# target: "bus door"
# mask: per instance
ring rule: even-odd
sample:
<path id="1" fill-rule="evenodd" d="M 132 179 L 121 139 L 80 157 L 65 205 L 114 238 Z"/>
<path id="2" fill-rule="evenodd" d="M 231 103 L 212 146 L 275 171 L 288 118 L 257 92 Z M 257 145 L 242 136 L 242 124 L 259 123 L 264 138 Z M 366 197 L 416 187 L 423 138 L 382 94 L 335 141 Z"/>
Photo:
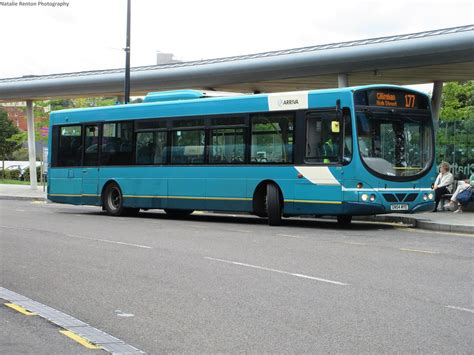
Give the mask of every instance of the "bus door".
<path id="1" fill-rule="evenodd" d="M 340 114 L 335 110 L 327 111 L 313 111 L 307 112 L 305 119 L 305 146 L 304 165 L 296 167 L 302 178 L 297 180 L 295 187 L 295 200 L 304 202 L 295 205 L 296 209 L 301 208 L 298 212 L 313 211 L 320 211 L 321 214 L 328 213 L 337 213 L 340 209 L 342 198 L 341 180 L 342 176 L 341 159 L 341 153 L 342 139 Z"/>
<path id="2" fill-rule="evenodd" d="M 98 158 L 99 146 L 99 126 L 96 124 L 84 125 L 84 150 L 82 174 L 82 198 L 84 203 L 89 204 L 96 204 L 100 203 L 99 198 L 98 184 L 99 176 Z"/>

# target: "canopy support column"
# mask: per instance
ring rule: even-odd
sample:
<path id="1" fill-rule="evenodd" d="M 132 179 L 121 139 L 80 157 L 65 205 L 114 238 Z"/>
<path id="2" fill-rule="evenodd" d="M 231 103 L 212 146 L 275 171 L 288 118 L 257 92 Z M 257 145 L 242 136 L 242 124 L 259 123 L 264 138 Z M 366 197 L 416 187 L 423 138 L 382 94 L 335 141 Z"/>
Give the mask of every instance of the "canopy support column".
<path id="1" fill-rule="evenodd" d="M 443 81 L 434 81 L 433 86 L 432 100 L 431 101 L 433 118 L 433 122 L 435 130 L 437 130 L 439 126 L 439 119 L 441 104 L 441 99 L 443 87 Z"/>
<path id="2" fill-rule="evenodd" d="M 344 87 L 348 87 L 349 85 L 348 77 L 347 73 L 341 73 L 339 74 L 338 75 L 338 87 L 340 88 Z"/>
<path id="3" fill-rule="evenodd" d="M 28 144 L 29 160 L 30 182 L 30 186 L 32 190 L 36 190 L 37 188 L 36 160 L 35 137 L 34 121 L 33 104 L 33 100 L 27 100 L 26 103 L 27 124 Z"/>

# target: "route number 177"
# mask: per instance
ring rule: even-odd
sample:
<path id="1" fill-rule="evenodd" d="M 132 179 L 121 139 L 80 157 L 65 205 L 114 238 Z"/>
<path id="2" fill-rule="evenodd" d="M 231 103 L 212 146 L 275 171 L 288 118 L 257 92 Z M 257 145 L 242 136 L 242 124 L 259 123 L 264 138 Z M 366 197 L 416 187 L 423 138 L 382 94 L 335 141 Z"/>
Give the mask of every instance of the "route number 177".
<path id="1" fill-rule="evenodd" d="M 405 97 L 405 107 L 408 108 L 414 108 L 415 104 L 415 95 L 410 94 L 406 94 Z"/>

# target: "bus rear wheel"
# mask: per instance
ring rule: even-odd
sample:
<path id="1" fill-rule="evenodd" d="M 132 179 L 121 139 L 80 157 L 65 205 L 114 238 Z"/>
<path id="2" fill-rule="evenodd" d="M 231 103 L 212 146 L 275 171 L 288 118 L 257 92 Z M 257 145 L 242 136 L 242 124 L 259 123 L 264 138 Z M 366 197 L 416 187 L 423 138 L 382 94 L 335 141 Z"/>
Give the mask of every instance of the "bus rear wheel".
<path id="1" fill-rule="evenodd" d="M 120 188 L 118 184 L 114 183 L 109 183 L 104 191 L 103 200 L 103 206 L 109 216 L 136 216 L 139 212 L 139 208 L 127 208 L 123 206 L 123 196 Z"/>
<path id="2" fill-rule="evenodd" d="M 268 224 L 271 226 L 276 226 L 281 225 L 282 219 L 282 205 L 281 201 L 280 192 L 276 185 L 270 183 L 267 185 L 266 202 L 266 207 L 268 219 Z"/>
<path id="3" fill-rule="evenodd" d="M 339 224 L 343 226 L 349 226 L 352 220 L 352 216 L 350 215 L 339 215 L 341 216 L 337 216 L 337 220 Z"/>
<path id="4" fill-rule="evenodd" d="M 164 209 L 164 210 L 168 216 L 175 218 L 182 218 L 187 216 L 193 213 L 195 211 L 193 210 L 175 209 Z"/>

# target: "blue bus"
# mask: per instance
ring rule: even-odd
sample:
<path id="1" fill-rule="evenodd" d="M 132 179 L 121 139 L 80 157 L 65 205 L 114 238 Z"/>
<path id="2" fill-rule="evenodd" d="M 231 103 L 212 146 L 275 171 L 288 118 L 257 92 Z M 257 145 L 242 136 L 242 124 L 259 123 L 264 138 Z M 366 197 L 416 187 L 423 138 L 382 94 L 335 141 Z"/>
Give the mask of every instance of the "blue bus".
<path id="1" fill-rule="evenodd" d="M 268 219 L 269 225 L 279 225 L 284 217 L 299 216 L 336 216 L 340 223 L 349 224 L 353 216 L 383 214 L 394 212 L 412 213 L 432 210 L 434 206 L 433 180 L 436 174 L 434 160 L 434 133 L 429 98 L 422 93 L 391 85 L 371 86 L 251 95 L 183 90 L 151 93 L 146 96 L 143 103 L 52 112 L 49 140 L 48 199 L 60 203 L 101 206 L 110 216 L 135 215 L 142 209 L 162 209 L 172 216 L 181 217 L 191 214 L 194 210 L 247 212 Z"/>

